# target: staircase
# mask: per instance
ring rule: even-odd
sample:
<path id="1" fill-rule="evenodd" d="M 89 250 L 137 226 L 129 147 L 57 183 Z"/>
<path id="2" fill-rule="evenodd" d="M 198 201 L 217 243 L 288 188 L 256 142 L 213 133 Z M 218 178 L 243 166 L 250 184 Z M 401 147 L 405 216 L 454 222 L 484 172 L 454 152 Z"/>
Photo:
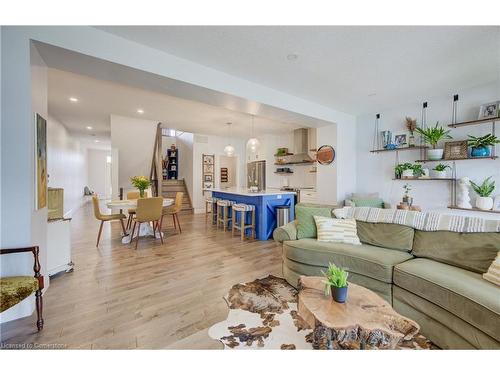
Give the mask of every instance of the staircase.
<path id="1" fill-rule="evenodd" d="M 162 180 L 162 196 L 166 198 L 170 198 L 175 199 L 176 193 L 179 192 L 183 192 L 184 194 L 182 204 L 182 211 L 189 212 L 193 212 L 192 202 L 191 201 L 184 179 L 180 179 L 176 180 Z"/>

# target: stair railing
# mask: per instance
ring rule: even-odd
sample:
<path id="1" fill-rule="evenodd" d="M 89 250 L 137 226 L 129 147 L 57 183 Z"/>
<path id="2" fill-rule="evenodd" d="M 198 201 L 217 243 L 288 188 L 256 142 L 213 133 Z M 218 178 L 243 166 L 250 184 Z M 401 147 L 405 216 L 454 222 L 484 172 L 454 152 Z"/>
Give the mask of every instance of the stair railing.
<path id="1" fill-rule="evenodd" d="M 152 195 L 155 197 L 162 195 L 160 194 L 162 175 L 162 136 L 161 123 L 158 123 L 156 131 L 154 144 L 153 153 L 149 178 L 151 182 Z"/>

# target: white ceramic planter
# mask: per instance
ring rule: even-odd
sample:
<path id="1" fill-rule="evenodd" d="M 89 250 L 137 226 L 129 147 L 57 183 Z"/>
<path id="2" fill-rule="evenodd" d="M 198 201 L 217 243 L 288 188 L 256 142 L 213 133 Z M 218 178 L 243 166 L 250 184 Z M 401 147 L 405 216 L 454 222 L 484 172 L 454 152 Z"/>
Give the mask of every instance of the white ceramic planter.
<path id="1" fill-rule="evenodd" d="M 490 197 L 477 197 L 476 202 L 476 207 L 483 210 L 491 210 L 493 207 L 493 199 Z"/>
<path id="2" fill-rule="evenodd" d="M 407 170 L 403 170 L 402 174 L 402 178 L 412 178 L 414 177 L 413 170 L 414 169 L 405 169 Z"/>
<path id="3" fill-rule="evenodd" d="M 443 179 L 447 178 L 447 172 L 445 171 L 439 171 L 433 170 L 433 178 L 438 178 Z"/>
<path id="4" fill-rule="evenodd" d="M 443 149 L 428 149 L 427 152 L 427 156 L 429 160 L 441 160 L 443 157 Z"/>

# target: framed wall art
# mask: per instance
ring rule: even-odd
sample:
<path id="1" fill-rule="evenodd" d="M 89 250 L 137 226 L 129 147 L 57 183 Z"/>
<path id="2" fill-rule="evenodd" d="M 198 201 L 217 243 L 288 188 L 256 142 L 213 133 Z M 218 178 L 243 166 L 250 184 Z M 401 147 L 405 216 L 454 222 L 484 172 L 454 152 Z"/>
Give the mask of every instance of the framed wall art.
<path id="1" fill-rule="evenodd" d="M 47 168 L 47 126 L 46 121 L 42 116 L 37 113 L 35 116 L 35 170 L 36 188 L 35 205 L 36 209 L 40 209 L 46 207 L 47 203 L 47 187 L 48 183 Z"/>
<path id="2" fill-rule="evenodd" d="M 466 141 L 453 141 L 451 142 L 445 142 L 444 159 L 452 160 L 461 159 L 467 159 L 468 157 L 468 142 Z"/>

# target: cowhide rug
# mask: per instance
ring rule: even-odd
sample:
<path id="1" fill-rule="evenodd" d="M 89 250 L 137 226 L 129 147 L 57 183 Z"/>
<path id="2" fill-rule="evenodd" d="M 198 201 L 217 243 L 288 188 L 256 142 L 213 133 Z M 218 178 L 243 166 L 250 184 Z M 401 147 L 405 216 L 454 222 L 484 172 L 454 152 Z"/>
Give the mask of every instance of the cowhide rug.
<path id="1" fill-rule="evenodd" d="M 308 325 L 297 313 L 297 291 L 283 279 L 270 275 L 262 279 L 257 279 L 248 283 L 234 285 L 225 298 L 230 310 L 226 320 L 216 324 L 209 329 L 208 333 L 211 338 L 222 342 L 225 348 L 238 349 L 312 349 L 312 330 Z M 399 343 L 398 349 L 432 349 L 436 347 L 422 335 L 418 335 L 411 340 Z"/>

